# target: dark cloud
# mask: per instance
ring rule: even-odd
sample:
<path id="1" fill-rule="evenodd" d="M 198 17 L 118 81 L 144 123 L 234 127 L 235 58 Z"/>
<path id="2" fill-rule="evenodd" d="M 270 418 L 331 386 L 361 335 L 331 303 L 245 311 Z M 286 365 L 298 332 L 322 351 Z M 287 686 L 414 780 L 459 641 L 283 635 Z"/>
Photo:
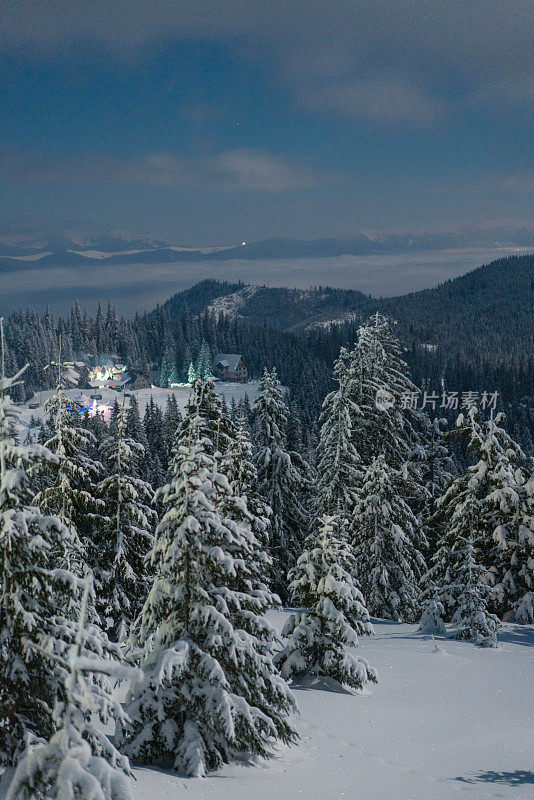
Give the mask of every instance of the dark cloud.
<path id="1" fill-rule="evenodd" d="M 7 51 L 23 48 L 28 56 L 37 50 L 61 58 L 69 48 L 92 44 L 123 59 L 139 59 L 147 50 L 175 40 L 211 39 L 228 44 L 238 58 L 270 64 L 272 77 L 287 87 L 295 102 L 317 113 L 335 113 L 380 124 L 400 122 L 416 126 L 438 124 L 447 111 L 453 112 L 463 105 L 491 110 L 504 104 L 531 103 L 534 97 L 533 43 L 534 39 L 534 3 L 525 0 L 372 0 L 221 0 L 76 0 L 55 1 L 3 0 L 0 46 Z"/>

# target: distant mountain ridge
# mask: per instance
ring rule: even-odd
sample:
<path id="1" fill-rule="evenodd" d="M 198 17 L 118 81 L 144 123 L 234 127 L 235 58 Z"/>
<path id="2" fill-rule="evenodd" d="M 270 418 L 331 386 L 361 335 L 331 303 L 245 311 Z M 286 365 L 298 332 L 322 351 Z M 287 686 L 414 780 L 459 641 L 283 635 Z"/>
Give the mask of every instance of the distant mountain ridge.
<path id="1" fill-rule="evenodd" d="M 530 358 L 534 369 L 534 255 L 502 258 L 434 288 L 397 297 L 377 299 L 358 291 L 319 287 L 307 290 L 224 283 L 208 279 L 170 298 L 164 305 L 172 317 L 182 312 L 187 307 L 192 314 L 206 311 L 282 331 L 313 331 L 336 326 L 349 331 L 375 312 L 380 311 L 396 320 L 400 337 L 407 343 L 426 347 L 429 352 L 437 348 L 439 357 L 450 359 L 461 352 L 462 359 L 471 358 L 478 363 L 483 358 L 490 357 L 494 363 L 526 363 Z"/>
<path id="2" fill-rule="evenodd" d="M 441 233 L 391 234 L 376 235 L 363 233 L 348 238 L 322 238 L 311 240 L 284 238 L 273 238 L 251 243 L 200 247 L 185 247 L 163 240 L 144 237 L 111 236 L 107 237 L 43 237 L 16 241 L 8 237 L 0 240 L 0 271 L 10 271 L 15 269 L 102 264 L 160 263 L 241 260 L 323 258 L 350 255 L 380 255 L 424 252 L 473 247 L 534 247 L 534 231 L 524 228 L 475 232 L 470 231 Z"/>

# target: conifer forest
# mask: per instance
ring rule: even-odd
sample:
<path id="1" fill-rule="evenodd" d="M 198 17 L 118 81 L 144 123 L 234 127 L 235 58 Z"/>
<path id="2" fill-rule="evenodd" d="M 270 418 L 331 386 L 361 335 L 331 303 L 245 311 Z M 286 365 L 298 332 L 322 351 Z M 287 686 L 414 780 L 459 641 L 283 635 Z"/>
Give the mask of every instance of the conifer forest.
<path id="1" fill-rule="evenodd" d="M 369 644 L 384 624 L 409 625 L 420 642 L 462 642 L 474 652 L 502 648 L 511 626 L 534 626 L 534 494 L 531 421 L 519 393 L 499 396 L 485 392 L 449 392 L 459 374 L 445 366 L 438 403 L 426 389 L 427 408 L 421 408 L 412 369 L 422 370 L 417 348 L 398 339 L 396 321 L 377 310 L 362 321 L 293 333 L 217 313 L 208 307 L 216 292 L 234 294 L 243 288 L 210 283 L 200 285 L 145 316 L 121 320 L 111 306 L 91 318 L 76 305 L 65 319 L 19 311 L 2 321 L 0 538 L 1 607 L 0 764 L 11 782 L 5 798 L 75 798 L 121 800 L 134 797 L 132 771 L 145 767 L 197 778 L 215 775 L 222 767 L 301 748 L 297 695 L 303 690 L 369 693 L 384 680 Z M 92 360 L 112 351 L 125 363 L 130 379 L 103 413 L 84 405 Z M 244 351 L 250 374 L 229 401 L 213 371 L 215 352 Z M 28 418 L 28 410 L 43 391 L 47 400 Z M 328 370 L 327 354 L 342 341 Z M 510 425 L 509 410 L 521 420 Z"/>

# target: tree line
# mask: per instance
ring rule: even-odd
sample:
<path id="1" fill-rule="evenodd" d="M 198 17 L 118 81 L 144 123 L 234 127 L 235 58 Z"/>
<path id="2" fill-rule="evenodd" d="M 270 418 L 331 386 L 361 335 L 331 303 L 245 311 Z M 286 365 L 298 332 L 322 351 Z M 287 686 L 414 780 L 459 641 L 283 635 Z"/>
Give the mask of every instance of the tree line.
<path id="1" fill-rule="evenodd" d="M 93 317 L 82 310 L 77 302 L 65 317 L 20 310 L 12 313 L 6 321 L 6 363 L 11 374 L 29 362 L 24 383 L 12 389 L 15 401 L 28 400 L 36 391 L 53 388 L 54 376 L 45 366 L 58 358 L 60 339 L 65 361 L 114 353 L 138 376 L 138 386 L 166 385 L 208 375 L 212 356 L 218 352 L 241 353 L 245 359 L 250 377 L 259 378 L 266 364 L 276 366 L 281 383 L 290 389 L 292 401 L 298 408 L 305 436 L 319 436 L 318 421 L 323 399 L 334 387 L 331 365 L 342 347 L 350 349 L 371 310 L 387 313 L 399 320 L 395 333 L 408 345 L 404 357 L 417 389 L 441 392 L 444 388 L 460 393 L 473 390 L 499 393 L 499 410 L 507 413 L 509 431 L 529 455 L 534 454 L 534 367 L 529 309 L 524 311 L 529 289 L 525 284 L 531 258 L 503 260 L 436 289 L 400 298 L 375 300 L 362 295 L 350 321 L 308 328 L 297 326 L 288 330 L 277 330 L 278 316 L 295 312 L 296 298 L 291 299 L 291 290 L 264 290 L 261 312 L 264 317 L 233 318 L 207 310 L 212 299 L 242 289 L 243 285 L 204 281 L 172 298 L 154 311 L 123 320 L 110 304 Z M 318 288 L 318 297 L 333 295 L 340 308 L 351 307 L 355 293 Z M 437 409 L 436 414 L 454 422 L 455 409 Z M 491 309 L 487 315 L 477 307 L 477 302 Z M 279 297 L 289 295 L 287 310 Z M 513 280 L 520 263 L 523 271 Z M 493 294 L 500 293 L 491 306 Z"/>

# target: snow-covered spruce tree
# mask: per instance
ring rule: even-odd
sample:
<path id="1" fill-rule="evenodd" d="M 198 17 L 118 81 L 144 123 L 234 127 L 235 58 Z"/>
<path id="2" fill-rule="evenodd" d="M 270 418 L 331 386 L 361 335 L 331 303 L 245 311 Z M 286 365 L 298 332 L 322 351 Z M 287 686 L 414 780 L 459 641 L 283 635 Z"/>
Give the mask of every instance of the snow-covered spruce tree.
<path id="1" fill-rule="evenodd" d="M 173 342 L 169 341 L 166 346 L 162 357 L 160 377 L 160 385 L 164 388 L 169 388 L 172 383 L 178 383 L 178 373 L 176 365 L 176 350 Z"/>
<path id="2" fill-rule="evenodd" d="M 437 503 L 438 509 L 435 516 L 444 531 L 423 582 L 426 596 L 428 581 L 444 589 L 441 598 L 449 618 L 456 608 L 454 597 L 446 587 L 452 583 L 462 541 L 472 536 L 478 555 L 478 561 L 486 570 L 486 581 L 496 589 L 491 598 L 490 606 L 502 614 L 512 609 L 528 589 L 521 576 L 526 553 L 522 554 L 520 541 L 528 541 L 528 525 L 523 524 L 523 498 L 525 494 L 525 458 L 518 447 L 500 425 L 502 419 L 501 415 L 481 423 L 477 408 L 472 408 L 466 417 L 459 415 L 457 422 L 457 435 L 468 439 L 467 452 L 478 460 L 454 479 Z"/>
<path id="3" fill-rule="evenodd" d="M 210 379 L 203 382 L 196 378 L 186 409 L 184 418 L 177 431 L 177 443 L 187 447 L 193 438 L 200 436 L 209 453 L 213 458 L 217 471 L 224 475 L 231 487 L 231 495 L 225 492 L 220 492 L 216 499 L 217 508 L 226 516 L 239 522 L 244 522 L 250 527 L 261 546 L 258 552 L 258 561 L 262 567 L 258 576 L 264 591 L 265 584 L 272 571 L 272 561 L 265 551 L 268 539 L 268 518 L 270 511 L 263 498 L 257 491 L 257 473 L 251 458 L 251 447 L 245 415 L 235 424 L 224 410 L 223 404 L 214 389 L 214 382 Z M 242 506 L 234 498 L 245 498 L 247 513 L 243 517 Z M 273 595 L 272 607 L 280 601 Z"/>
<path id="4" fill-rule="evenodd" d="M 355 508 L 351 524 L 351 533 L 355 564 L 355 574 L 371 614 L 393 620 L 414 622 L 419 614 L 419 582 L 425 570 L 425 562 L 421 552 L 427 545 L 420 523 L 398 491 L 400 480 L 398 473 L 388 465 L 384 456 L 380 454 L 366 470 L 359 500 Z"/>
<path id="5" fill-rule="evenodd" d="M 297 404 L 290 401 L 289 395 L 284 399 L 289 409 L 288 421 L 286 431 L 288 448 L 293 451 L 303 454 L 304 446 L 302 421 Z"/>
<path id="6" fill-rule="evenodd" d="M 497 511 L 500 524 L 495 529 L 493 537 L 497 546 L 495 564 L 490 570 L 490 581 L 496 590 L 492 599 L 491 608 L 497 610 L 500 616 L 521 623 L 534 624 L 534 478 L 524 481 L 525 470 L 517 467 L 515 474 L 517 485 L 506 490 L 496 489 L 488 498 L 489 505 Z"/>
<path id="7" fill-rule="evenodd" d="M 20 751 L 32 737 L 48 738 L 54 730 L 53 710 L 57 702 L 64 702 L 64 676 L 56 658 L 65 656 L 76 635 L 76 626 L 73 617 L 79 605 L 81 582 L 72 572 L 56 566 L 64 549 L 76 555 L 78 545 L 71 532 L 57 517 L 46 515 L 37 507 L 30 505 L 31 495 L 28 471 L 43 465 L 56 463 L 59 459 L 42 445 L 27 447 L 14 444 L 9 434 L 10 422 L 16 420 L 17 410 L 10 402 L 9 394 L 25 370 L 7 379 L 2 366 L 0 382 L 0 716 L 0 764 L 14 764 Z M 113 699 L 110 686 L 102 678 L 90 688 L 98 699 L 101 717 L 123 719 L 120 704 Z M 120 660 L 120 651 L 110 643 L 96 626 L 90 625 L 85 648 L 100 657 Z M 90 743 L 96 753 L 103 751 L 108 744 L 106 736 L 95 731 Z"/>
<path id="8" fill-rule="evenodd" d="M 518 578 L 521 588 L 513 610 L 515 620 L 520 623 L 529 624 L 534 624 L 534 478 L 532 478 L 523 486 L 517 546 L 515 557 L 510 560 L 515 568 L 517 565 Z M 523 587 L 525 592 L 521 594 Z"/>
<path id="9" fill-rule="evenodd" d="M 401 357 L 403 347 L 393 334 L 391 326 L 385 317 L 377 313 L 371 317 L 365 325 L 360 327 L 355 347 L 349 352 L 342 351 L 340 359 L 346 362 L 344 377 L 347 393 L 352 402 L 352 441 L 364 465 L 368 466 L 378 455 L 383 454 L 390 466 L 399 469 L 412 458 L 420 442 L 420 423 L 419 414 L 408 407 L 404 407 L 403 398 L 419 392 L 409 377 L 408 366 Z"/>
<path id="10" fill-rule="evenodd" d="M 153 396 L 151 396 L 145 410 L 143 421 L 144 430 L 147 442 L 143 466 L 145 470 L 139 475 L 156 487 L 162 484 L 161 476 L 165 474 L 167 466 L 168 451 L 163 414 L 160 408 L 155 402 Z"/>
<path id="11" fill-rule="evenodd" d="M 288 743 L 296 737 L 287 716 L 294 707 L 293 697 L 272 663 L 275 634 L 262 615 L 274 600 L 271 594 L 257 585 L 257 554 L 259 546 L 249 526 L 226 517 L 220 509 L 230 504 L 231 490 L 226 478 L 215 470 L 213 443 L 204 439 L 205 422 L 197 415 L 197 423 L 189 419 L 190 443 L 175 447 L 171 482 L 159 491 L 167 510 L 157 530 L 151 561 L 156 576 L 139 621 L 136 642 L 145 646 L 144 668 L 146 679 L 133 684 L 127 708 L 132 724 L 120 732 L 119 739 L 129 756 L 144 763 L 167 763 L 186 775 L 202 776 L 241 753 L 268 754 L 270 741 L 278 739 Z M 248 513 L 244 499 L 235 498 L 245 519 Z"/>
<path id="12" fill-rule="evenodd" d="M 36 495 L 33 501 L 44 513 L 57 516 L 83 546 L 78 550 L 77 573 L 82 575 L 87 565 L 91 566 L 96 556 L 94 539 L 95 531 L 101 523 L 105 505 L 97 498 L 96 483 L 102 476 L 103 469 L 101 463 L 91 458 L 88 452 L 94 443 L 94 437 L 91 432 L 80 427 L 76 420 L 76 404 L 65 395 L 64 371 L 60 352 L 56 393 L 45 402 L 45 407 L 49 414 L 49 425 L 53 432 L 51 437 L 45 442 L 45 446 L 58 457 L 57 463 L 44 462 L 42 468 L 32 471 L 39 481 L 41 477 L 45 485 Z M 76 567 L 70 560 L 71 555 L 67 549 L 64 555 L 67 566 Z"/>
<path id="13" fill-rule="evenodd" d="M 170 394 L 167 399 L 166 409 L 164 415 L 164 430 L 165 448 L 166 462 L 169 463 L 171 456 L 171 452 L 175 439 L 176 432 L 182 421 L 182 416 L 179 410 L 174 394 Z"/>
<path id="14" fill-rule="evenodd" d="M 216 470 L 226 477 L 232 492 L 219 492 L 216 499 L 217 509 L 227 517 L 250 527 L 261 547 L 256 549 L 257 573 L 255 580 L 262 593 L 266 590 L 267 580 L 272 571 L 272 561 L 265 550 L 268 538 L 268 518 L 270 510 L 257 490 L 257 473 L 251 458 L 251 446 L 245 414 L 237 423 L 232 422 L 214 388 L 213 380 L 200 381 L 196 379 L 187 405 L 184 419 L 176 432 L 176 444 L 188 447 L 192 440 L 200 436 L 209 454 L 213 457 Z M 270 608 L 279 604 L 279 598 L 271 594 Z"/>
<path id="15" fill-rule="evenodd" d="M 136 476 L 139 462 L 145 455 L 143 446 L 126 435 L 124 406 L 117 411 L 116 435 L 108 438 L 103 447 L 103 456 L 108 474 L 97 487 L 98 496 L 105 502 L 107 517 L 99 532 L 97 570 L 99 590 L 97 608 L 102 622 L 107 621 L 108 634 L 115 640 L 125 641 L 132 623 L 140 612 L 148 591 L 149 582 L 145 560 L 153 542 L 153 532 L 156 522 L 156 513 L 150 506 L 154 492 L 150 484 Z"/>
<path id="16" fill-rule="evenodd" d="M 148 441 L 145 432 L 143 423 L 140 415 L 138 403 L 134 394 L 132 393 L 129 399 L 129 404 L 126 411 L 125 424 L 125 435 L 136 442 L 140 443 L 143 446 L 146 456 L 148 448 Z M 146 470 L 145 458 L 139 465 L 139 469 Z M 146 472 L 141 473 L 146 476 Z M 139 473 L 136 477 L 140 477 Z"/>
<path id="17" fill-rule="evenodd" d="M 201 345 L 197 362 L 196 373 L 203 381 L 212 376 L 212 363 L 213 359 L 210 347 L 206 340 L 203 340 Z"/>
<path id="18" fill-rule="evenodd" d="M 418 629 L 421 633 L 443 635 L 446 633 L 446 629 L 444 620 L 445 612 L 444 606 L 439 597 L 440 593 L 438 589 L 433 584 L 428 587 L 428 598 L 424 606 Z"/>
<path id="19" fill-rule="evenodd" d="M 452 622 L 460 626 L 456 638 L 470 640 L 481 646 L 497 647 L 497 632 L 500 626 L 498 617 L 488 612 L 488 600 L 494 590 L 485 582 L 486 570 L 481 564 L 477 563 L 475 546 L 471 537 L 459 536 L 458 561 L 455 570 L 454 582 L 449 588 L 455 597 L 457 608 Z M 476 524 L 476 508 L 465 508 L 466 517 L 470 519 L 472 525 Z"/>
<path id="20" fill-rule="evenodd" d="M 317 465 L 318 479 L 316 503 L 319 515 L 330 514 L 337 514 L 348 520 L 351 516 L 358 498 L 358 491 L 362 483 L 363 473 L 360 459 L 352 442 L 352 433 L 353 421 L 359 416 L 359 410 L 349 396 L 347 381 L 346 351 L 342 350 L 334 366 L 334 378 L 338 384 L 338 388 L 327 396 L 323 404 L 323 410 L 320 420 L 322 424 L 317 452 Z"/>
<path id="21" fill-rule="evenodd" d="M 63 633 L 56 619 L 57 609 L 54 597 L 70 592 L 68 585 L 63 585 L 61 573 L 50 569 L 48 552 L 58 552 L 63 548 L 62 537 L 69 538 L 69 533 L 56 518 L 43 515 L 38 509 L 30 506 L 31 498 L 27 468 L 42 462 L 57 463 L 58 459 L 41 445 L 22 447 L 14 443 L 10 435 L 11 423 L 17 419 L 17 408 L 11 404 L 9 393 L 20 380 L 24 370 L 20 370 L 13 378 L 0 378 L 0 618 L 0 765 L 13 764 L 30 734 L 41 735 L 52 731 L 52 711 L 60 690 L 48 660 L 37 648 L 43 636 L 54 642 L 62 643 Z"/>
<path id="22" fill-rule="evenodd" d="M 429 542 L 429 556 L 435 552 L 436 545 L 444 532 L 436 515 L 438 499 L 442 496 L 446 488 L 451 481 L 456 470 L 447 446 L 444 431 L 447 420 L 439 417 L 432 419 L 421 414 L 421 424 L 424 430 L 426 446 L 421 447 L 418 451 L 422 473 L 422 480 L 426 489 L 426 494 L 421 515 L 426 536 Z"/>
<path id="23" fill-rule="evenodd" d="M 305 533 L 310 523 L 309 514 L 305 504 L 311 489 L 311 469 L 299 454 L 287 450 L 285 432 L 288 414 L 275 368 L 270 373 L 266 368 L 261 380 L 261 390 L 253 406 L 255 418 L 255 450 L 253 460 L 258 474 L 257 489 L 265 499 L 272 511 L 271 517 L 269 551 L 273 559 L 273 589 L 285 601 L 288 597 L 287 572 L 295 563 L 301 551 Z"/>
<path id="24" fill-rule="evenodd" d="M 132 800 L 127 762 L 110 743 L 105 753 L 95 755 L 89 743 L 94 736 L 90 713 L 99 711 L 91 686 L 87 683 L 86 674 L 105 675 L 114 679 L 136 679 L 139 671 L 128 666 L 97 658 L 84 656 L 86 634 L 85 625 L 87 593 L 82 604 L 76 640 L 66 658 L 56 655 L 55 659 L 61 666 L 64 673 L 64 689 L 65 701 L 56 705 L 54 712 L 55 731 L 48 741 L 39 740 L 29 746 L 23 754 L 12 779 L 6 800 L 109 800 Z"/>
<path id="25" fill-rule="evenodd" d="M 214 381 L 209 378 L 204 381 L 197 377 L 192 381 L 192 390 L 186 405 L 184 418 L 178 429 L 178 442 L 185 443 L 192 441 L 194 436 L 198 436 L 198 426 L 202 424 L 202 433 L 211 456 L 217 455 L 217 460 L 219 465 L 224 461 L 228 452 L 232 448 L 236 433 L 236 429 L 229 416 L 223 413 L 222 402 L 215 390 Z"/>
<path id="26" fill-rule="evenodd" d="M 275 660 L 284 678 L 300 680 L 328 678 L 354 688 L 361 688 L 368 682 L 376 682 L 376 673 L 363 658 L 347 653 L 347 647 L 357 646 L 359 635 L 371 635 L 373 631 L 363 597 L 352 578 L 353 558 L 350 548 L 339 531 L 339 517 L 325 516 L 318 521 L 318 530 L 307 538 L 304 551 L 289 573 L 290 589 L 293 602 L 303 606 L 305 610 L 293 613 L 285 625 L 282 634 L 288 641 Z"/>
<path id="27" fill-rule="evenodd" d="M 534 563 L 532 559 L 534 551 L 534 506 L 532 496 L 532 484 L 529 480 L 534 464 L 533 460 L 526 457 L 518 444 L 514 442 L 502 426 L 505 420 L 504 414 L 498 414 L 483 426 L 484 435 L 481 444 L 481 458 L 488 466 L 487 477 L 490 490 L 485 499 L 484 504 L 495 548 L 488 547 L 483 562 L 490 572 L 491 584 L 496 588 L 495 597 L 490 607 L 502 616 L 514 611 L 528 592 L 533 588 Z"/>
<path id="28" fill-rule="evenodd" d="M 246 497 L 247 508 L 252 517 L 250 525 L 262 548 L 267 548 L 269 536 L 269 520 L 271 511 L 262 496 L 257 490 L 257 471 L 252 459 L 252 444 L 250 439 L 248 421 L 245 413 L 243 409 L 236 412 L 235 431 L 235 436 L 220 467 L 228 478 L 233 494 L 239 497 Z M 272 560 L 269 558 L 269 570 L 272 566 Z M 264 581 L 268 573 L 264 573 L 263 577 Z"/>
<path id="29" fill-rule="evenodd" d="M 418 390 L 409 377 L 408 366 L 401 357 L 403 348 L 400 342 L 394 336 L 390 322 L 383 316 L 377 313 L 371 317 L 367 323 L 359 328 L 357 342 L 350 352 L 342 351 L 340 357 L 346 364 L 344 377 L 347 395 L 353 403 L 350 412 L 352 426 L 351 439 L 363 466 L 368 467 L 377 456 L 384 455 L 387 463 L 395 472 L 403 484 L 397 490 L 417 516 L 422 514 L 428 501 L 428 493 L 424 479 L 424 468 L 428 430 L 424 415 L 410 407 L 409 398 L 417 396 Z"/>
<path id="30" fill-rule="evenodd" d="M 471 536 L 471 530 L 465 514 L 465 508 L 475 490 L 476 481 L 472 482 L 470 470 L 465 470 L 453 480 L 436 502 L 437 507 L 436 520 L 432 522 L 433 527 L 440 529 L 442 534 L 436 545 L 435 551 L 430 560 L 429 567 L 421 582 L 424 607 L 436 597 L 444 607 L 444 618 L 450 620 L 456 609 L 454 597 L 448 588 L 453 582 L 455 569 L 458 561 L 458 552 L 460 545 L 459 536 Z M 462 414 L 457 419 L 455 436 L 462 437 L 466 435 L 469 429 Z M 478 433 L 480 430 L 474 413 L 469 418 L 471 425 L 476 425 Z M 471 436 L 470 448 L 473 440 Z"/>

